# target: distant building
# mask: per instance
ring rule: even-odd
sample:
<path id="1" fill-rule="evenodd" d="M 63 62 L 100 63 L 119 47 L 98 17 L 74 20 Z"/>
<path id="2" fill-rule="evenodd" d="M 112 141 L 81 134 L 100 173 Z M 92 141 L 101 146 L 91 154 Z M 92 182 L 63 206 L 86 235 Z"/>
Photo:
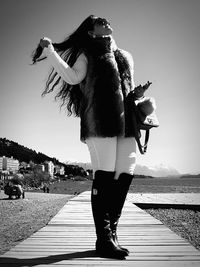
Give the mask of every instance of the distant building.
<path id="1" fill-rule="evenodd" d="M 56 174 L 63 175 L 65 174 L 65 170 L 64 166 L 60 165 L 55 165 L 54 169 L 54 173 Z"/>
<path id="2" fill-rule="evenodd" d="M 49 172 L 50 176 L 54 177 L 53 176 L 54 172 L 54 165 L 52 161 L 45 161 L 44 164 L 44 169 L 48 174 Z"/>
<path id="3" fill-rule="evenodd" d="M 2 157 L 0 157 L 0 171 L 6 171 L 15 173 L 16 172 L 19 170 L 19 162 L 18 160 L 13 158 L 14 157 L 9 158 L 4 156 Z"/>
<path id="4" fill-rule="evenodd" d="M 3 157 L 0 157 L 0 171 L 4 170 L 3 169 Z"/>
<path id="5" fill-rule="evenodd" d="M 61 166 L 60 169 L 60 175 L 64 175 L 65 174 L 65 170 L 64 166 Z"/>

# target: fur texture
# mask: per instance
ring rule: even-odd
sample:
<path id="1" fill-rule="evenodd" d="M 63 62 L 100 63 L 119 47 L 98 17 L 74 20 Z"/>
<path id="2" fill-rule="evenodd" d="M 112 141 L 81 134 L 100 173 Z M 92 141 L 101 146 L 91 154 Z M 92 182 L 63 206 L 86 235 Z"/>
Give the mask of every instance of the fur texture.
<path id="1" fill-rule="evenodd" d="M 80 113 L 81 121 L 81 140 L 83 141 L 87 138 L 92 136 L 101 137 L 126 136 L 134 136 L 133 131 L 132 134 L 128 125 L 128 119 L 126 105 L 126 95 L 133 89 L 133 85 L 131 72 L 132 58 L 124 51 L 119 49 L 113 48 L 110 38 L 104 38 L 98 39 L 98 38 L 93 41 L 93 46 L 89 50 L 85 51 L 88 61 L 88 68 L 86 77 L 81 86 L 81 90 L 83 94 Z"/>

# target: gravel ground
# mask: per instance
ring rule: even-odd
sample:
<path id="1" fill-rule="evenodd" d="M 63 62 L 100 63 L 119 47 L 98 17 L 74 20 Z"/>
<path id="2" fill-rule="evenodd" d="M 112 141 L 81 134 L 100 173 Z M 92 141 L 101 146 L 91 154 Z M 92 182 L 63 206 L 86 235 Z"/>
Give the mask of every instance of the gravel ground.
<path id="1" fill-rule="evenodd" d="M 200 250 L 200 212 L 198 211 L 186 209 L 162 209 L 158 208 L 160 209 L 145 209 L 145 211 L 152 215 L 154 217 L 159 220 L 165 225 L 177 234 L 187 240 L 195 247 Z"/>
<path id="2" fill-rule="evenodd" d="M 71 195 L 35 193 L 26 192 L 26 196 L 25 199 L 18 199 L 8 200 L 6 195 L 5 195 L 1 191 L 0 196 L 0 255 L 7 251 L 18 243 L 22 241 L 27 238 L 35 232 L 46 225 L 58 212 L 66 203 L 72 196 Z"/>

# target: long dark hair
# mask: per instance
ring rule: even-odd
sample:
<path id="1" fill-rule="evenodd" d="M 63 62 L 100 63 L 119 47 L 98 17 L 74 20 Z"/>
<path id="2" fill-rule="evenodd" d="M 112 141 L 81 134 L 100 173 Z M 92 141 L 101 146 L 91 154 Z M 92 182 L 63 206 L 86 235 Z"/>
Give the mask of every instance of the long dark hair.
<path id="1" fill-rule="evenodd" d="M 92 31 L 97 17 L 93 15 L 88 16 L 76 30 L 61 43 L 53 43 L 54 48 L 60 55 L 64 59 L 62 60 L 66 61 L 71 68 L 75 62 L 77 58 L 89 45 L 91 38 L 88 34 L 88 31 Z M 80 102 L 82 95 L 79 85 L 72 85 L 68 84 L 59 77 L 56 71 L 52 68 L 47 80 L 45 89 L 42 94 L 43 96 L 53 91 L 56 86 L 58 86 L 59 90 L 54 99 L 60 99 L 62 102 L 61 106 L 66 106 L 69 115 L 73 115 L 78 116 L 80 115 Z M 32 54 L 32 60 L 33 64 L 42 60 L 46 58 L 39 59 L 42 53 L 42 48 L 39 44 L 36 50 Z"/>

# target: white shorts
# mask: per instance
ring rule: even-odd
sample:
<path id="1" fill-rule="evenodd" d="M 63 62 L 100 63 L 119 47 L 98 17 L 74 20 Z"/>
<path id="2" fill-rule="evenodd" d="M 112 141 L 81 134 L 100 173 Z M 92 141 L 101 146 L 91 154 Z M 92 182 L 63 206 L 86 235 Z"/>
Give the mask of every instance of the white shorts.
<path id="1" fill-rule="evenodd" d="M 121 137 L 110 137 L 106 138 L 96 137 L 89 137 L 86 141 L 90 154 L 93 170 L 94 174 L 96 170 L 115 171 L 116 173 L 115 179 L 117 179 L 120 173 L 124 173 L 133 174 L 136 164 L 136 142 L 134 137 L 123 138 Z"/>

